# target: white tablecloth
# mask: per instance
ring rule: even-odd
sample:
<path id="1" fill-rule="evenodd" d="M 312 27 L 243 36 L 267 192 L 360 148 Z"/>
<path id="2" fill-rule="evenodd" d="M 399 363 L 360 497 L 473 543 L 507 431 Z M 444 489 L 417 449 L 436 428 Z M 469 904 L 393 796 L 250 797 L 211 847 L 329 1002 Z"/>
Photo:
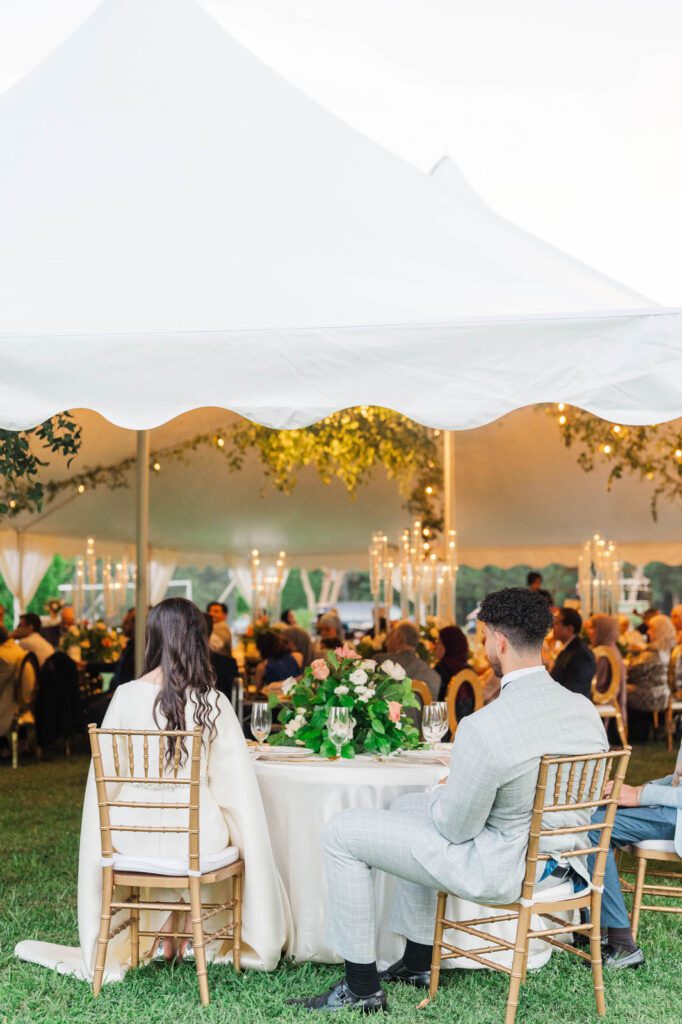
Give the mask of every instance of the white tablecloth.
<path id="1" fill-rule="evenodd" d="M 307 762 L 286 763 L 256 760 L 255 769 L 265 807 L 276 861 L 289 897 L 294 924 L 294 935 L 286 954 L 300 961 L 338 962 L 338 958 L 326 944 L 326 887 L 321 854 L 321 834 L 324 824 L 337 813 L 348 808 L 386 808 L 401 794 L 429 790 L 448 771 L 441 765 L 396 765 L 383 763 L 371 758 L 360 757 L 352 761 L 329 761 L 312 758 Z M 375 875 L 375 908 L 377 960 L 381 969 L 399 958 L 404 950 L 404 939 L 388 931 L 388 919 L 393 882 L 390 876 L 377 871 Z M 448 917 L 461 920 L 488 916 L 494 912 L 451 896 L 448 906 Z M 539 967 L 549 959 L 551 949 L 546 943 L 536 942 L 530 946 L 529 968 Z M 459 932 L 456 941 L 463 948 L 478 948 L 483 942 Z M 514 927 L 505 923 L 497 926 L 497 934 L 514 941 Z M 472 968 L 479 966 L 471 960 L 448 961 L 447 966 Z M 511 964 L 511 954 L 497 954 L 500 963 Z"/>

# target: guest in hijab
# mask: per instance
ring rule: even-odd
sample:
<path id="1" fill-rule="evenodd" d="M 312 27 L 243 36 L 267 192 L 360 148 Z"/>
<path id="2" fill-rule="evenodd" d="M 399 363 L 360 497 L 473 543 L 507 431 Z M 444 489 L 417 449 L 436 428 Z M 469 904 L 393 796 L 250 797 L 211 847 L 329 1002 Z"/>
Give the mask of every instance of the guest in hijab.
<path id="1" fill-rule="evenodd" d="M 675 629 L 670 619 L 664 615 L 656 615 L 649 618 L 647 625 L 649 642 L 644 650 L 633 658 L 628 667 L 628 695 L 627 700 L 631 726 L 631 740 L 641 740 L 649 739 L 652 712 L 658 712 L 660 718 L 667 707 L 670 696 L 668 676 L 670 657 L 676 641 Z"/>
<path id="2" fill-rule="evenodd" d="M 441 683 L 438 700 L 445 701 L 448 687 L 452 677 L 465 668 L 471 667 L 469 663 L 470 652 L 467 639 L 460 627 L 452 625 L 442 628 L 439 632 L 439 640 L 435 649 L 436 662 L 435 668 L 441 678 Z"/>
<path id="3" fill-rule="evenodd" d="M 613 652 L 621 667 L 621 686 L 616 698 L 623 719 L 623 723 L 627 728 L 627 672 L 617 643 L 620 631 L 620 623 L 617 617 L 604 614 L 595 614 L 587 621 L 586 630 L 593 648 L 604 647 L 608 648 Z M 596 668 L 595 685 L 598 692 L 603 693 L 607 691 L 611 684 L 611 666 L 606 657 L 597 658 Z"/>

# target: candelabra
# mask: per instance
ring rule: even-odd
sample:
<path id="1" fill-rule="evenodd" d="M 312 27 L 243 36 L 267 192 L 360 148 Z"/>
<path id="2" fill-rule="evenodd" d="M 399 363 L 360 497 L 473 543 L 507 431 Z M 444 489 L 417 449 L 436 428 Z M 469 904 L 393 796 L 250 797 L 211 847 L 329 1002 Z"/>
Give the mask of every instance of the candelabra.
<path id="1" fill-rule="evenodd" d="M 104 619 L 110 624 L 120 619 L 128 605 L 128 586 L 134 585 L 135 567 L 125 560 L 113 565 L 110 556 L 103 560 L 100 574 L 94 538 L 87 538 L 86 554 L 77 558 L 73 583 L 71 588 L 74 613 L 77 620 L 87 617 L 94 617 L 98 611 L 97 605 L 100 595 Z M 68 585 L 62 585 L 61 589 L 68 590 Z"/>
<path id="2" fill-rule="evenodd" d="M 388 620 L 393 600 L 393 577 L 395 565 L 392 552 L 388 544 L 388 537 L 382 532 L 373 535 L 369 551 L 370 577 L 370 588 L 374 604 L 373 608 L 375 636 L 381 634 L 382 603 L 385 609 L 384 616 Z"/>
<path id="3" fill-rule="evenodd" d="M 403 531 L 400 545 L 398 574 L 400 589 L 401 613 L 403 618 L 413 618 L 418 625 L 425 623 L 432 616 L 440 627 L 455 623 L 455 611 L 457 563 L 456 531 L 450 530 L 440 545 L 434 538 L 432 531 L 416 519 L 411 527 Z M 378 617 L 381 598 L 390 606 L 394 579 L 394 565 L 386 537 L 382 532 L 373 536 L 370 552 L 370 585 L 375 607 L 375 621 Z"/>
<path id="4" fill-rule="evenodd" d="M 265 611 L 271 620 L 278 619 L 281 611 L 281 595 L 286 579 L 286 555 L 284 551 L 280 551 L 274 567 L 266 570 L 262 565 L 259 551 L 255 548 L 251 554 L 252 612 L 252 620 L 254 624 L 260 612 Z"/>
<path id="5" fill-rule="evenodd" d="M 621 563 L 618 557 L 615 544 L 602 538 L 598 533 L 584 545 L 583 551 L 578 560 L 578 590 L 583 616 L 588 617 L 594 613 L 617 614 L 621 595 Z"/>

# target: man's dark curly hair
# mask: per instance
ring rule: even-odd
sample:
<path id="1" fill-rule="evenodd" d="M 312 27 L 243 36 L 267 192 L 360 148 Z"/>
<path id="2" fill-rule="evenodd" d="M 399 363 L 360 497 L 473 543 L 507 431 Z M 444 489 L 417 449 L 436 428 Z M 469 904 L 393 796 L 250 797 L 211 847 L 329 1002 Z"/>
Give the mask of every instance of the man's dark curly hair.
<path id="1" fill-rule="evenodd" d="M 542 592 L 532 591 L 525 588 L 514 587 L 501 590 L 487 595 L 481 604 L 478 619 L 506 636 L 513 648 L 518 651 L 540 647 L 553 622 L 551 608 L 546 596 Z"/>

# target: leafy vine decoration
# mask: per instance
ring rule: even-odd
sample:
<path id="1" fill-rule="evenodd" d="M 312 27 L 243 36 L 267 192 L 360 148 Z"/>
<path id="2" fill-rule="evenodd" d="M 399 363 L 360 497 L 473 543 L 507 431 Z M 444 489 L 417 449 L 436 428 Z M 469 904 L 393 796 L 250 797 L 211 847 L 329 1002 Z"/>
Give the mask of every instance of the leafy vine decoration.
<path id="1" fill-rule="evenodd" d="M 638 476 L 642 481 L 653 485 L 650 501 L 651 517 L 657 521 L 659 504 L 663 498 L 682 504 L 682 421 L 678 420 L 662 424 L 643 426 L 629 426 L 604 420 L 580 409 L 560 404 L 546 407 L 546 411 L 556 420 L 566 447 L 580 447 L 577 462 L 585 472 L 592 472 L 598 464 L 607 466 L 609 471 L 607 486 L 610 491 L 614 482 L 629 474 Z"/>
<path id="2" fill-rule="evenodd" d="M 150 470 L 158 473 L 168 461 L 187 459 L 193 450 L 210 447 L 222 456 L 230 472 L 240 471 L 249 452 L 256 451 L 265 475 L 280 492 L 292 493 L 301 467 L 314 466 L 324 484 L 338 478 L 351 496 L 371 479 L 379 465 L 399 484 L 408 513 L 420 516 L 426 525 L 437 531 L 442 525 L 439 503 L 441 489 L 439 432 L 428 429 L 391 410 L 364 406 L 335 413 L 307 428 L 278 431 L 245 421 L 191 437 L 179 443 L 150 452 Z M 136 461 L 132 456 L 113 464 L 88 467 L 59 481 L 40 482 L 37 471 L 48 463 L 34 455 L 32 445 L 37 441 L 67 457 L 69 466 L 81 443 L 81 430 L 68 414 L 52 419 L 35 430 L 15 434 L 4 430 L 1 435 L 0 471 L 6 466 L 4 495 L 0 497 L 0 514 L 11 518 L 23 511 L 37 512 L 64 493 L 82 493 L 102 486 L 112 490 L 129 487 Z"/>

